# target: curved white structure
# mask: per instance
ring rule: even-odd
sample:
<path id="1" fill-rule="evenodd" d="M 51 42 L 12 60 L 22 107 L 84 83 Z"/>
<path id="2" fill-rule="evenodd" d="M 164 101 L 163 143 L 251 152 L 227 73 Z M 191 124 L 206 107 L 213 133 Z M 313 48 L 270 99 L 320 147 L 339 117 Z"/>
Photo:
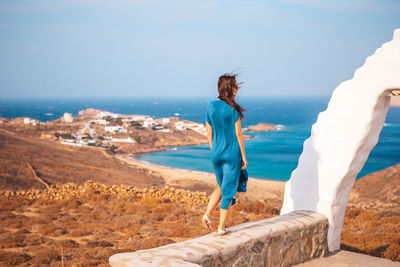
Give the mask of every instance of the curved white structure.
<path id="1" fill-rule="evenodd" d="M 297 210 L 307 210 L 314 211 L 324 214 L 329 220 L 328 239 L 328 247 L 331 252 L 340 249 L 340 240 L 343 221 L 349 195 L 357 175 L 362 168 L 368 157 L 370 152 L 377 142 L 389 108 L 391 91 L 400 90 L 400 28 L 394 31 L 393 40 L 384 44 L 371 56 L 367 58 L 363 66 L 356 70 L 353 78 L 340 84 L 334 91 L 326 110 L 320 113 L 316 122 L 312 127 L 311 136 L 304 142 L 303 151 L 299 159 L 297 168 L 292 172 L 290 180 L 285 184 L 284 202 L 281 211 L 281 215 Z"/>

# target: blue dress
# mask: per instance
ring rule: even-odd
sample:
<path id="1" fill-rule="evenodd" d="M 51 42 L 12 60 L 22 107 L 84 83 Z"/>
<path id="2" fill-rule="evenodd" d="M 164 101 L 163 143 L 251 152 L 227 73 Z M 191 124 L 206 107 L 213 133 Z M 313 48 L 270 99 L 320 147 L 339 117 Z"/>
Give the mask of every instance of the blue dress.
<path id="1" fill-rule="evenodd" d="M 211 155 L 212 163 L 216 177 L 217 182 L 221 189 L 222 194 L 221 205 L 221 209 L 227 209 L 231 203 L 233 197 L 238 189 L 238 185 L 241 172 L 241 165 L 242 159 L 240 149 L 235 130 L 235 124 L 240 117 L 238 112 L 223 100 L 213 100 L 208 105 L 206 115 L 206 120 L 208 124 L 212 126 L 213 132 Z"/>

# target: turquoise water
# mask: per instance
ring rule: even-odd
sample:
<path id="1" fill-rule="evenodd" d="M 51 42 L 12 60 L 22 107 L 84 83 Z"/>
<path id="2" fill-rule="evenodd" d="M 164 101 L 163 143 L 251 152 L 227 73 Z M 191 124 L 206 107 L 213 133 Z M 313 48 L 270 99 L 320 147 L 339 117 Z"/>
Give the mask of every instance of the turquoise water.
<path id="1" fill-rule="evenodd" d="M 299 127 L 286 127 L 282 130 L 273 132 L 245 133 L 256 137 L 245 141 L 246 156 L 249 163 L 247 170 L 251 177 L 268 179 L 272 180 L 287 181 L 290 177 L 291 172 L 297 167 L 298 160 L 303 148 L 303 141 L 309 137 L 309 132 Z M 195 170 L 200 171 L 213 172 L 212 166 L 210 162 L 211 153 L 208 144 L 203 145 L 182 147 L 170 147 L 169 150 L 160 152 L 132 155 L 132 158 L 152 163 L 178 168 Z M 371 152 L 366 164 L 357 177 L 357 179 L 369 173 L 375 172 L 398 163 L 400 163 L 399 135 L 400 131 L 400 125 L 389 125 L 384 127 L 378 143 Z"/>
<path id="2" fill-rule="evenodd" d="M 244 113 L 248 120 L 241 123 L 243 128 L 263 122 L 283 125 L 282 130 L 270 132 L 252 133 L 245 133 L 256 137 L 245 141 L 246 155 L 249 163 L 248 168 L 249 176 L 254 177 L 285 181 L 289 179 L 291 172 L 295 169 L 302 150 L 304 140 L 310 136 L 311 126 L 316 121 L 318 113 L 326 109 L 330 97 L 293 97 L 245 98 L 237 98 L 238 103 L 249 111 Z M 204 123 L 207 103 L 215 98 L 180 98 L 176 99 L 160 98 L 143 98 L 139 99 L 127 98 L 96 98 L 89 99 L 0 99 L 0 117 L 13 117 L 28 116 L 43 121 L 47 121 L 61 117 L 65 111 L 77 115 L 78 111 L 87 108 L 94 108 L 122 114 L 140 114 L 151 115 L 155 118 L 174 116 L 178 116 L 183 119 Z M 371 152 L 365 165 L 358 177 L 400 163 L 400 108 L 390 108 L 378 143 Z M 135 155 L 136 159 L 170 167 L 209 172 L 213 172 L 210 158 L 211 154 L 208 144 L 198 146 L 172 147 L 166 151 Z"/>

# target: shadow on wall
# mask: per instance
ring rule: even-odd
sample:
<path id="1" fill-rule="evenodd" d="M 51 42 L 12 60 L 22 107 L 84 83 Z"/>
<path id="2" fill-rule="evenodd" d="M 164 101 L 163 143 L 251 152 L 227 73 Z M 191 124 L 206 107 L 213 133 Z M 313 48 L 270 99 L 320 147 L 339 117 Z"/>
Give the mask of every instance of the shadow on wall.
<path id="1" fill-rule="evenodd" d="M 307 161 L 307 168 L 296 168 L 292 173 L 291 177 L 306 177 L 309 179 L 293 179 L 290 185 L 291 189 L 291 193 L 290 194 L 292 199 L 294 210 L 310 210 L 314 211 L 317 210 L 317 204 L 320 199 L 319 195 L 318 166 L 319 161 L 320 157 L 319 152 L 315 148 L 312 139 L 308 139 L 304 142 L 303 149 L 306 153 L 302 153 L 299 159 L 299 165 L 306 161 Z M 307 190 L 295 190 L 299 188 L 307 188 Z"/>

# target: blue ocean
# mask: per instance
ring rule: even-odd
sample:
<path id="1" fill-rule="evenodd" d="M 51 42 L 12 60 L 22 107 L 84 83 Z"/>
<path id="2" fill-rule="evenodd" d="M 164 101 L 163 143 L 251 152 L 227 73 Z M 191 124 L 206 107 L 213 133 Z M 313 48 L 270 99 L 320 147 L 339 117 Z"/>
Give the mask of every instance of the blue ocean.
<path id="1" fill-rule="evenodd" d="M 243 128 L 262 122 L 283 125 L 280 131 L 253 133 L 244 133 L 255 137 L 245 141 L 246 156 L 248 160 L 248 175 L 256 178 L 286 181 L 290 178 L 291 173 L 296 167 L 303 147 L 303 143 L 310 135 L 311 127 L 315 122 L 319 113 L 326 109 L 330 96 L 308 97 L 237 97 L 236 101 L 248 111 L 244 113 L 247 120 L 242 121 Z M 71 98 L 27 99 L 0 99 L 0 117 L 6 117 L 11 118 L 25 116 L 37 119 L 41 121 L 47 121 L 59 118 L 66 112 L 77 115 L 79 110 L 90 108 L 105 110 L 121 114 L 138 114 L 151 115 L 155 118 L 174 116 L 204 124 L 207 104 L 217 98 L 195 98 L 83 98 L 75 99 Z M 388 112 L 385 125 L 380 135 L 379 142 L 371 152 L 367 161 L 357 178 L 393 165 L 400 163 L 400 107 L 391 107 Z M 134 158 L 154 164 L 206 172 L 213 172 L 210 158 L 211 154 L 208 144 L 203 145 L 180 147 L 171 147 L 165 151 L 135 155 Z"/>

